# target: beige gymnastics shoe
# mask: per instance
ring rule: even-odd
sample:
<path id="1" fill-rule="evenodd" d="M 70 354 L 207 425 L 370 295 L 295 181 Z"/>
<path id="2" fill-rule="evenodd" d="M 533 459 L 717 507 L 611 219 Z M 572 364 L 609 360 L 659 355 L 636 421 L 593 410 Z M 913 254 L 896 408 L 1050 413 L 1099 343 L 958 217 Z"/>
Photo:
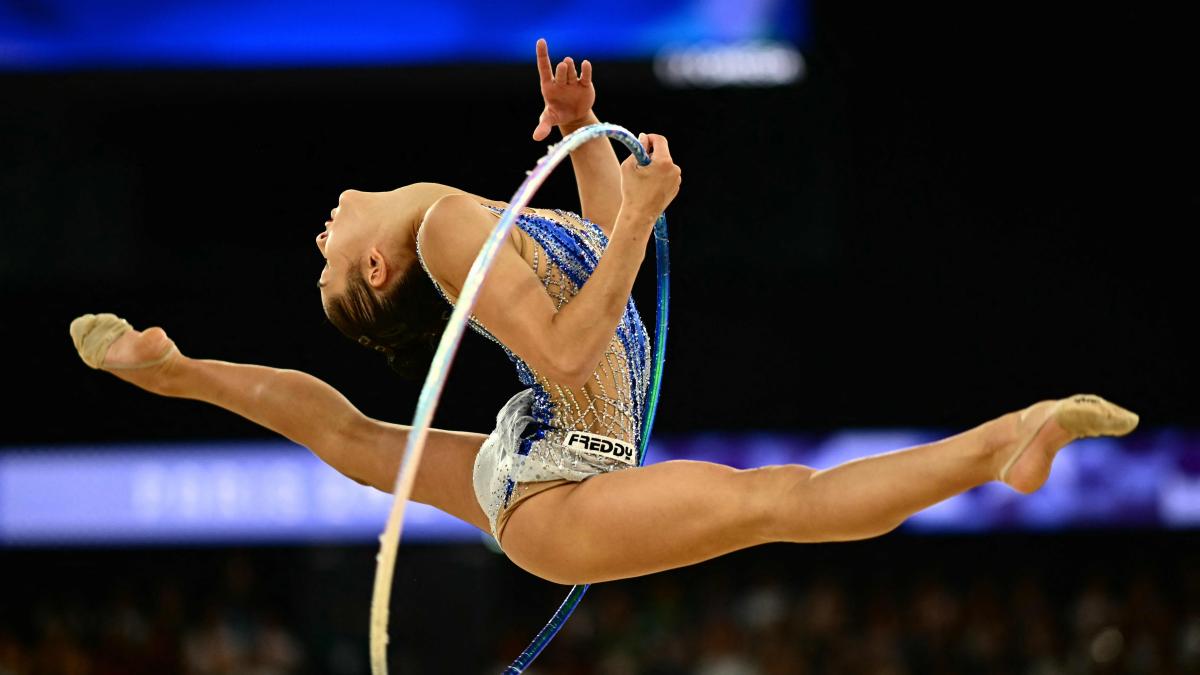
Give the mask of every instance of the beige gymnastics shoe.
<path id="1" fill-rule="evenodd" d="M 1059 449 L 1077 438 L 1108 436 L 1123 436 L 1131 432 L 1139 424 L 1139 416 L 1098 396 L 1090 394 L 1078 394 L 1058 401 L 1044 401 L 1031 406 L 1020 413 L 1018 424 L 1020 438 L 1015 451 L 999 471 L 997 478 L 1020 492 L 1031 492 L 1041 486 L 1048 476 L 1051 462 Z M 1046 438 L 1035 446 L 1034 442 L 1042 436 L 1045 431 Z"/>
<path id="2" fill-rule="evenodd" d="M 71 322 L 70 331 L 73 342 L 82 360 L 91 368 L 111 371 L 144 369 L 159 366 L 179 354 L 174 344 L 160 328 L 152 328 L 144 332 L 135 331 L 127 321 L 110 313 L 82 315 Z M 118 340 L 132 332 L 132 337 L 110 355 L 110 349 Z"/>

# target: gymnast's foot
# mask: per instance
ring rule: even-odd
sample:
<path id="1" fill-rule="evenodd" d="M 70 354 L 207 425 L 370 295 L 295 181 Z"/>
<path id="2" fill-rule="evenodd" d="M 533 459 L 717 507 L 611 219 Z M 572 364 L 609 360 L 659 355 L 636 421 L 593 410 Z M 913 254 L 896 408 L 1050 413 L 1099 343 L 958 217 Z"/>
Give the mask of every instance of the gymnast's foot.
<path id="1" fill-rule="evenodd" d="M 1005 422 L 1016 426 L 1012 434 L 1016 440 L 1008 445 L 999 457 L 1004 463 L 999 470 L 997 478 L 1019 492 L 1028 494 L 1041 487 L 1048 478 L 1053 460 L 1060 449 L 1075 439 L 1100 436 L 1122 436 L 1132 431 L 1138 424 L 1139 416 L 1095 395 L 1080 394 L 1056 401 L 1042 401 L 1008 417 Z"/>
<path id="2" fill-rule="evenodd" d="M 88 314 L 77 318 L 71 323 L 70 334 L 81 359 L 92 368 L 108 371 L 124 380 L 151 391 L 157 391 L 167 379 L 169 372 L 182 356 L 174 343 L 161 328 L 155 327 L 142 331 L 134 330 L 128 322 L 112 314 Z"/>

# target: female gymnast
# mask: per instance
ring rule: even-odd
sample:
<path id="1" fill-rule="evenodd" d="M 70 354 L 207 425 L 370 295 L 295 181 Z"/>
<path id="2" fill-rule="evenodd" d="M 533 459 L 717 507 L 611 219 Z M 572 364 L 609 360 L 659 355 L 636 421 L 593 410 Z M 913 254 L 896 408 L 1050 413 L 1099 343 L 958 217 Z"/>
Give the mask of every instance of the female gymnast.
<path id="1" fill-rule="evenodd" d="M 655 220 L 677 194 L 681 177 L 664 136 L 642 135 L 653 162 L 639 168 L 632 157 L 619 164 L 610 142 L 592 141 L 572 153 L 583 215 L 529 208 L 520 217 L 483 286 L 472 325 L 508 352 L 526 389 L 503 406 L 491 435 L 434 429 L 411 496 L 491 533 L 514 564 L 544 579 L 565 584 L 596 583 L 685 566 L 767 542 L 827 542 L 869 538 L 890 532 L 913 513 L 995 479 L 1027 494 L 1045 483 L 1057 452 L 1077 437 L 1127 434 L 1138 424 L 1137 416 L 1094 395 L 1042 401 L 937 442 L 859 459 L 823 471 L 791 464 L 744 470 L 699 461 L 670 461 L 638 468 L 636 454 L 643 423 L 649 356 L 647 333 L 629 296 Z M 322 304 L 331 322 L 349 337 L 385 355 L 392 367 L 424 374 L 433 341 L 476 255 L 506 204 L 442 185 L 419 183 L 383 193 L 344 191 L 315 243 L 327 262 L 319 281 Z M 86 315 L 72 322 L 71 335 L 83 361 L 155 394 L 201 400 L 223 407 L 305 446 L 345 476 L 391 493 L 410 427 L 368 418 L 329 385 L 303 372 L 186 357 L 160 327 L 139 331 L 112 314 Z M 544 40 L 535 49 L 545 107 L 533 137 L 541 141 L 556 125 L 563 134 L 595 122 L 591 64 L 565 59 L 553 70 Z"/>

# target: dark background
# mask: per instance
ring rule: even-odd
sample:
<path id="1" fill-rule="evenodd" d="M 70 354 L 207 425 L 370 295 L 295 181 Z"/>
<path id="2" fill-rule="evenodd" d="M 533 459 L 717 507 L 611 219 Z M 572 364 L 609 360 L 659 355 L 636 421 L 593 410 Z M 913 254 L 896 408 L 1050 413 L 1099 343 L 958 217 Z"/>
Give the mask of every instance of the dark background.
<path id="1" fill-rule="evenodd" d="M 1053 9 L 1031 3 L 961 7 L 947 3 L 904 8 L 816 2 L 805 83 L 780 89 L 671 90 L 656 83 L 649 63 L 597 63 L 598 113 L 606 121 L 667 135 L 686 182 L 671 210 L 673 273 L 672 329 L 658 432 L 682 433 L 709 428 L 830 429 L 847 426 L 965 426 L 1043 398 L 1093 390 L 1140 412 L 1146 425 L 1196 423 L 1190 386 L 1198 371 L 1189 327 L 1195 284 L 1187 238 L 1197 218 L 1191 139 L 1195 108 L 1186 104 L 1191 62 L 1179 18 L 1136 7 Z M 332 382 L 370 415 L 403 422 L 411 416 L 418 385 L 395 378 L 374 355 L 347 342 L 324 320 L 314 283 L 322 264 L 312 241 L 341 189 L 388 189 L 414 181 L 437 181 L 506 200 L 545 148 L 529 139 L 541 104 L 532 65 L 310 71 L 142 71 L 0 76 L 0 190 L 5 202 L 0 276 L 9 389 L 3 439 L 10 444 L 152 438 L 258 436 L 267 433 L 214 408 L 151 397 L 85 368 L 73 353 L 66 327 L 84 312 L 116 311 L 138 326 L 163 325 L 188 355 L 300 368 Z M 495 411 L 519 386 L 499 350 L 472 335 L 457 364 L 436 424 L 445 427 L 490 431 Z M 571 172 L 564 165 L 534 204 L 578 209 Z M 653 316 L 652 254 L 636 291 L 646 318 Z M 560 43 L 551 56 L 585 58 Z"/>

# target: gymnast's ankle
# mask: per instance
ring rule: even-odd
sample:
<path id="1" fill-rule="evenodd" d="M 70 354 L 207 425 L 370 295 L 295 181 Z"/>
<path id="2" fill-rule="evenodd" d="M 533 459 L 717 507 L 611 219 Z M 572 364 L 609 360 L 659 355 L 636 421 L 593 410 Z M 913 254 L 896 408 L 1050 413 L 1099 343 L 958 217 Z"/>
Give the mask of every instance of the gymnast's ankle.
<path id="1" fill-rule="evenodd" d="M 1012 453 L 1012 449 L 1018 441 L 1018 431 L 1020 424 L 1020 412 L 1010 412 L 983 424 L 983 453 L 987 470 L 986 477 L 987 481 L 995 480 Z"/>

